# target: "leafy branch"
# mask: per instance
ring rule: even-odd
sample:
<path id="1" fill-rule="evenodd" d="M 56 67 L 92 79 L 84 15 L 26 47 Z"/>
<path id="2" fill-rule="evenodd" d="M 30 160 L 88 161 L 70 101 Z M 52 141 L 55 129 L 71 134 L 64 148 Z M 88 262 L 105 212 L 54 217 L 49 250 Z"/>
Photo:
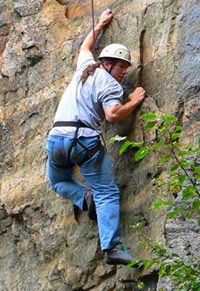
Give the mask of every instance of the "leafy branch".
<path id="1" fill-rule="evenodd" d="M 200 214 L 200 193 L 196 182 L 200 177 L 200 167 L 194 162 L 199 156 L 200 150 L 199 143 L 191 146 L 185 146 L 178 141 L 182 135 L 182 127 L 177 124 L 177 119 L 175 116 L 163 114 L 159 116 L 154 113 L 146 113 L 140 117 L 142 120 L 147 122 L 144 127 L 145 130 L 150 130 L 155 129 L 156 137 L 154 141 L 150 141 L 150 145 L 144 145 L 143 141 L 140 142 L 130 141 L 125 137 L 116 136 L 110 140 L 110 143 L 118 142 L 122 142 L 119 151 L 120 156 L 130 147 L 135 149 L 134 160 L 138 162 L 143 159 L 152 152 L 159 151 L 160 163 L 163 167 L 166 163 L 170 170 L 169 173 L 170 175 L 169 182 L 163 181 L 160 185 L 159 182 L 154 180 L 154 183 L 157 183 L 157 186 L 161 188 L 167 184 L 168 190 L 175 196 L 182 195 L 181 200 L 182 198 L 183 203 L 187 201 L 186 206 L 191 210 L 186 210 L 186 208 L 176 208 L 168 213 L 168 217 L 171 218 L 182 213 L 185 218 L 189 218 L 193 215 Z M 170 200 L 158 200 L 151 209 L 155 210 L 162 206 L 167 206 L 175 204 Z M 200 226 L 200 218 L 198 222 Z"/>
<path id="2" fill-rule="evenodd" d="M 129 147 L 134 148 L 134 161 L 138 162 L 143 159 L 152 152 L 158 152 L 160 157 L 160 165 L 165 168 L 168 174 L 168 178 L 164 180 L 159 177 L 152 179 L 153 184 L 159 192 L 162 192 L 163 187 L 167 188 L 169 193 L 176 197 L 180 196 L 183 207 L 175 207 L 175 201 L 172 200 L 160 199 L 163 196 L 155 195 L 160 198 L 151 206 L 151 210 L 157 210 L 161 207 L 168 206 L 174 207 L 167 212 L 168 218 L 172 218 L 178 215 L 182 215 L 186 219 L 193 217 L 198 220 L 196 221 L 200 227 L 200 218 L 198 218 L 200 214 L 200 193 L 198 187 L 200 179 L 200 168 L 199 164 L 200 154 L 200 137 L 196 136 L 197 142 L 192 145 L 183 145 L 180 141 L 182 134 L 182 127 L 179 125 L 176 117 L 171 115 L 158 115 L 154 113 L 145 113 L 140 117 L 145 123 L 144 130 L 154 130 L 155 138 L 145 145 L 143 141 L 139 142 L 130 141 L 125 137 L 116 136 L 110 140 L 110 143 L 118 142 L 122 143 L 119 150 L 121 156 Z M 164 277 L 168 276 L 175 284 L 177 290 L 196 291 L 200 290 L 200 261 L 196 258 L 189 256 L 185 259 L 181 259 L 177 253 L 172 253 L 166 248 L 154 243 L 140 231 L 142 248 L 150 250 L 151 259 L 141 261 L 139 265 L 149 269 L 156 265 L 160 277 Z M 144 283 L 137 279 L 138 288 L 141 289 L 144 287 Z M 133 261 L 127 267 L 131 267 L 138 263 L 138 261 Z M 136 227 L 140 228 L 143 226 L 142 222 L 138 222 Z"/>

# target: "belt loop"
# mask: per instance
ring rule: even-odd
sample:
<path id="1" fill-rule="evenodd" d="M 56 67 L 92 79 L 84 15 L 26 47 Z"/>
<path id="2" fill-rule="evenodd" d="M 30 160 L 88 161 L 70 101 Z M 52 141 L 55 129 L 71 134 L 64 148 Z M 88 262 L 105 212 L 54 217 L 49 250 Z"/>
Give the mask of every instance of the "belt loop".
<path id="1" fill-rule="evenodd" d="M 79 119 L 77 122 L 76 132 L 75 130 L 74 138 L 74 142 L 78 141 L 77 140 L 78 135 L 78 131 L 81 126 L 81 123 Z"/>

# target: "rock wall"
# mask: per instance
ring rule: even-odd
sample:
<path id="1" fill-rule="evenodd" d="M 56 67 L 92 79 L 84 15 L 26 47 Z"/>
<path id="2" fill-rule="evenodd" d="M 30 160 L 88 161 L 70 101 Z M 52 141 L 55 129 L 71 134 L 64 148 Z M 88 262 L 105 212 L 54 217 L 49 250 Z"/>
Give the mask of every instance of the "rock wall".
<path id="1" fill-rule="evenodd" d="M 142 277 L 149 289 L 174 290 L 170 284 L 158 279 L 157 270 L 138 272 L 121 267 L 113 267 L 105 264 L 103 255 L 100 250 L 96 225 L 88 219 L 87 214 L 81 212 L 76 222 L 71 203 L 59 197 L 50 190 L 45 175 L 46 160 L 45 145 L 48 130 L 52 127 L 54 114 L 60 98 L 75 70 L 79 46 L 86 35 L 92 29 L 91 1 L 61 0 L 0 0 L 0 172 L 1 176 L 0 211 L 0 290 L 49 290 L 138 290 L 133 279 Z M 199 28 L 200 5 L 198 0 L 111 0 L 103 1 L 95 0 L 95 16 L 96 22 L 102 10 L 109 7 L 114 11 L 114 18 L 111 25 L 102 34 L 96 46 L 96 56 L 103 46 L 112 42 L 122 43 L 129 47 L 134 61 L 134 65 L 124 84 L 125 94 L 141 84 L 147 91 L 148 97 L 139 110 L 126 120 L 116 124 L 104 124 L 103 129 L 106 140 L 116 134 L 125 135 L 134 140 L 147 140 L 151 137 L 142 131 L 141 123 L 138 118 L 141 113 L 150 111 L 176 114 L 183 126 L 184 131 L 183 142 L 188 143 L 192 142 L 194 133 L 198 133 L 200 116 L 199 93 L 200 34 Z M 122 232 L 126 245 L 131 249 L 132 253 L 140 258 L 148 258 L 148 253 L 142 250 L 138 243 L 140 239 L 137 230 L 131 226 L 142 220 L 145 224 L 144 232 L 157 242 L 168 242 L 169 246 L 185 256 L 189 253 L 196 255 L 199 248 L 198 237 L 199 229 L 179 221 L 166 222 L 166 210 L 152 213 L 149 208 L 153 201 L 151 179 L 162 172 L 157 162 L 157 156 L 151 156 L 138 163 L 134 163 L 132 157 L 133 153 L 129 151 L 119 158 L 118 145 L 113 145 L 107 148 L 113 160 L 117 181 L 121 191 L 122 219 Z M 81 179 L 77 169 L 76 176 Z"/>

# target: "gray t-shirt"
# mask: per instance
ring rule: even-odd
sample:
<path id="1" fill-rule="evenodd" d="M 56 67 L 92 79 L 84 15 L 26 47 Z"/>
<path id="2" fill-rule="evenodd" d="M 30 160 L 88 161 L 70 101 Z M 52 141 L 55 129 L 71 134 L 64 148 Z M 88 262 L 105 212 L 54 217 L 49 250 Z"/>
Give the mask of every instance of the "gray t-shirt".
<path id="1" fill-rule="evenodd" d="M 117 104 L 122 104 L 123 90 L 121 86 L 106 70 L 99 68 L 96 69 L 93 75 L 90 75 L 83 85 L 80 80 L 83 70 L 89 65 L 95 63 L 93 58 L 88 58 L 80 63 L 78 60 L 77 70 L 61 98 L 55 117 L 54 122 L 61 121 L 75 121 L 80 120 L 95 129 L 85 128 L 80 128 L 77 136 L 96 136 L 101 132 L 99 128 L 105 117 L 104 112 L 104 108 Z M 62 126 L 64 127 L 54 127 L 49 134 L 62 136 L 73 137 L 76 128 L 74 127 Z"/>

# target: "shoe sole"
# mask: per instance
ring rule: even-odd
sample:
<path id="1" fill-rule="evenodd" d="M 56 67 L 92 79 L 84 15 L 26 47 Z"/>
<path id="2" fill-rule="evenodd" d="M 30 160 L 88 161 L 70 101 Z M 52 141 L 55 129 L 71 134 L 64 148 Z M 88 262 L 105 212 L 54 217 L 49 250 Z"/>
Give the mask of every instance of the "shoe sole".
<path id="1" fill-rule="evenodd" d="M 132 262 L 130 261 L 126 262 L 118 259 L 119 260 L 114 260 L 114 259 L 111 261 L 106 261 L 107 264 L 112 265 L 127 265 Z"/>

